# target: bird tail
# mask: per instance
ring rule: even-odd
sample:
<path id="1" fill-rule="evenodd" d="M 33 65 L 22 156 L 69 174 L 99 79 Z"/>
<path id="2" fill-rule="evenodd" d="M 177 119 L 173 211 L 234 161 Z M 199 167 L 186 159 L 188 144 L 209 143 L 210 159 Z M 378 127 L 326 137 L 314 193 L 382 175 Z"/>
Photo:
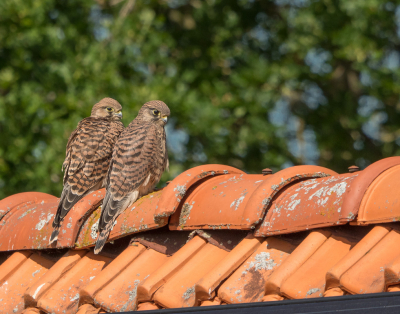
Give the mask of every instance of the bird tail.
<path id="1" fill-rule="evenodd" d="M 109 234 L 111 230 L 112 229 L 107 228 L 103 230 L 102 230 L 96 242 L 95 248 L 94 250 L 94 254 L 98 254 L 103 248 L 108 238 Z"/>
<path id="2" fill-rule="evenodd" d="M 50 237 L 49 244 L 51 244 L 57 240 L 58 239 L 58 235 L 60 230 L 60 226 L 59 224 L 55 226 L 54 225 L 53 223 L 53 228 L 54 228 L 52 233 Z"/>

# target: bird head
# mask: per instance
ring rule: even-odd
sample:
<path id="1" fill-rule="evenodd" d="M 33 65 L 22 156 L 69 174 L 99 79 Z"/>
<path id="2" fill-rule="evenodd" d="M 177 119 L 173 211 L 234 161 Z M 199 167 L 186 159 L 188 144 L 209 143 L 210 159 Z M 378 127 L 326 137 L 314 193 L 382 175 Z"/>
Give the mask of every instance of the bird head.
<path id="1" fill-rule="evenodd" d="M 100 118 L 104 118 L 112 120 L 121 120 L 122 116 L 122 107 L 119 102 L 111 98 L 103 98 L 102 100 L 93 106 L 91 114 L 92 117 Z"/>
<path id="2" fill-rule="evenodd" d="M 167 123 L 169 115 L 170 115 L 170 110 L 168 106 L 163 102 L 158 100 L 154 100 L 148 102 L 143 105 L 139 111 L 138 116 L 141 119 L 145 121 L 152 122 L 159 124 L 163 126 Z"/>

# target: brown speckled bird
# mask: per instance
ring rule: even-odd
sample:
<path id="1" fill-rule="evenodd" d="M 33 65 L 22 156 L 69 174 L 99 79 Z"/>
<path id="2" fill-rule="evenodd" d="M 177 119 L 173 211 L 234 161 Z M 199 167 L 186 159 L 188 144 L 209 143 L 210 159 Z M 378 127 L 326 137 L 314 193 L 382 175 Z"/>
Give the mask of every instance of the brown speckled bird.
<path id="1" fill-rule="evenodd" d="M 117 218 L 122 212 L 139 198 L 151 192 L 159 181 L 165 169 L 168 168 L 168 157 L 166 143 L 166 136 L 164 127 L 170 114 L 170 110 L 164 102 L 155 100 L 145 103 L 141 108 L 137 116 L 122 133 L 118 140 L 114 150 L 106 185 L 106 195 L 103 202 L 99 226 L 100 235 L 97 240 L 94 252 L 99 253 L 103 247 L 114 224 Z"/>
<path id="2" fill-rule="evenodd" d="M 64 218 L 74 205 L 83 197 L 87 194 L 104 186 L 111 159 L 114 146 L 124 127 L 121 121 L 122 115 L 122 107 L 119 102 L 111 98 L 104 98 L 98 103 L 94 105 L 91 112 L 91 116 L 86 118 L 79 122 L 77 128 L 71 135 L 68 141 L 66 151 L 66 157 L 63 164 L 64 174 L 64 185 L 57 211 L 52 225 L 54 229 L 50 238 L 50 243 L 57 240 L 61 224 Z"/>

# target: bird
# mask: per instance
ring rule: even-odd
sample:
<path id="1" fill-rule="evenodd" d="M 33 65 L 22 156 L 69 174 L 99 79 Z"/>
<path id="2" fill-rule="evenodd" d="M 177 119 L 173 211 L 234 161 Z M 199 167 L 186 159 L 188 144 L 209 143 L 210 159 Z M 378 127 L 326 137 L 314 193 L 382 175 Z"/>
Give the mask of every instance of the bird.
<path id="1" fill-rule="evenodd" d="M 97 103 L 92 108 L 90 116 L 80 121 L 77 127 L 71 134 L 67 143 L 66 152 L 66 157 L 61 168 L 64 169 L 63 188 L 57 210 L 52 224 L 53 230 L 49 242 L 50 244 L 57 240 L 61 225 L 65 217 L 77 202 L 90 192 L 100 189 L 105 185 L 106 178 L 115 144 L 124 127 L 121 121 L 122 117 L 122 107 L 119 102 L 111 98 L 104 98 Z"/>
<path id="2" fill-rule="evenodd" d="M 119 215 L 139 198 L 153 191 L 155 186 L 159 181 L 164 171 L 169 168 L 168 151 L 167 153 L 165 126 L 168 120 L 170 113 L 170 108 L 163 102 L 158 100 L 154 100 L 145 103 L 139 111 L 137 116 L 121 134 L 115 146 L 107 178 L 106 189 L 106 195 L 103 201 L 98 227 L 99 235 L 96 242 L 94 253 L 97 254 L 101 251 Z"/>

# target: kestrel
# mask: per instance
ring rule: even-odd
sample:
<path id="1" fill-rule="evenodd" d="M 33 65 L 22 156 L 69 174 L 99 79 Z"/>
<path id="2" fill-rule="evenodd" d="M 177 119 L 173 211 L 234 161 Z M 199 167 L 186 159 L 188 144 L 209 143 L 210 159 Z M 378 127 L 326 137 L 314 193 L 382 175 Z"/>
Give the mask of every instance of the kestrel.
<path id="1" fill-rule="evenodd" d="M 97 240 L 94 252 L 96 254 L 101 251 L 117 218 L 122 212 L 139 198 L 151 192 L 159 181 L 164 171 L 169 165 L 166 143 L 166 135 L 164 127 L 170 114 L 168 106 L 162 101 L 155 100 L 146 103 L 142 106 L 137 116 L 122 133 L 118 140 L 114 150 L 106 185 L 106 195 L 103 202 L 100 220 L 99 221 L 99 230 L 100 234 Z"/>
<path id="2" fill-rule="evenodd" d="M 91 116 L 80 121 L 76 129 L 71 135 L 68 141 L 66 151 L 66 157 L 62 167 L 64 171 L 63 188 L 56 214 L 52 225 L 54 229 L 50 238 L 50 243 L 57 240 L 60 226 L 64 218 L 71 209 L 82 197 L 91 192 L 97 190 L 105 185 L 105 180 L 110 163 L 114 146 L 124 127 L 121 121 L 122 115 L 122 107 L 119 102 L 111 98 L 104 98 L 98 103 L 94 105 L 91 112 Z"/>

